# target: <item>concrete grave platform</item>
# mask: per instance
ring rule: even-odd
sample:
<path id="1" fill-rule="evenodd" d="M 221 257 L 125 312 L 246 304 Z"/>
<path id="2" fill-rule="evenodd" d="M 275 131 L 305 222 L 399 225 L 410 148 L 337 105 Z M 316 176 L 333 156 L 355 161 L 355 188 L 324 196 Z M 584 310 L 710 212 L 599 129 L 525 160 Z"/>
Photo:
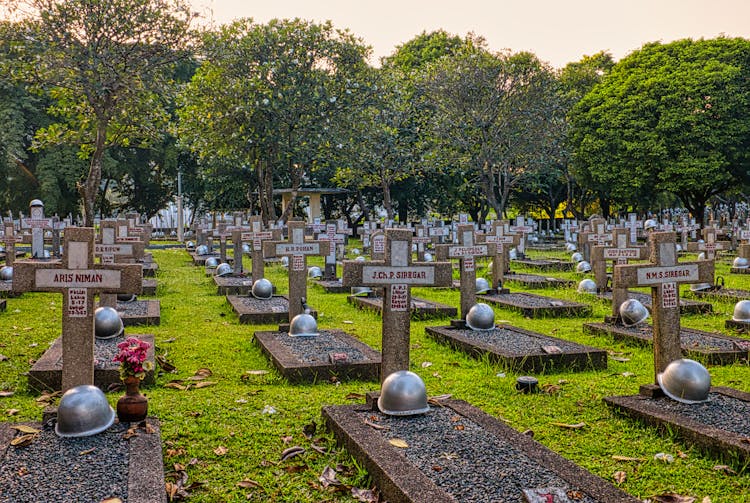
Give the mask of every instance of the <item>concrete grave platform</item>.
<path id="1" fill-rule="evenodd" d="M 92 436 L 69 438 L 57 437 L 53 428 L 45 427 L 40 423 L 21 423 L 41 430 L 36 439 L 24 447 L 10 446 L 10 440 L 24 434 L 11 427 L 14 423 L 0 423 L 0 485 L 3 489 L 0 500 L 17 503 L 30 503 L 60 501 L 86 501 L 97 502 L 112 498 L 118 498 L 129 503 L 167 503 L 163 463 L 160 426 L 158 419 L 149 416 L 146 421 L 150 430 L 138 426 L 137 434 L 126 440 L 122 436 L 127 430 L 127 425 L 116 423 L 104 432 Z"/>
<path id="2" fill-rule="evenodd" d="M 350 287 L 344 287 L 341 280 L 325 280 L 315 281 L 314 284 L 321 286 L 325 291 L 327 293 L 350 293 L 351 289 Z"/>
<path id="3" fill-rule="evenodd" d="M 213 280 L 217 287 L 217 294 L 222 295 L 250 295 L 251 290 L 252 288 L 253 280 L 251 276 L 218 276 L 214 275 Z"/>
<path id="4" fill-rule="evenodd" d="M 688 290 L 688 294 L 699 299 L 710 299 L 723 300 L 735 302 L 742 300 L 750 299 L 750 291 L 739 289 L 733 289 L 721 287 L 719 288 L 714 287 L 710 289 L 698 291 L 692 291 Z"/>
<path id="5" fill-rule="evenodd" d="M 155 296 L 157 288 L 157 280 L 152 278 L 144 278 L 142 284 L 142 295 L 147 296 Z"/>
<path id="6" fill-rule="evenodd" d="M 575 285 L 574 281 L 532 274 L 514 273 L 505 274 L 503 278 L 505 282 L 510 282 L 521 285 L 527 288 L 564 288 L 571 287 Z"/>
<path id="7" fill-rule="evenodd" d="M 713 312 L 713 307 L 711 303 L 704 301 L 699 301 L 687 299 L 679 297 L 680 314 L 703 314 Z M 628 293 L 628 297 L 640 301 L 651 313 L 652 307 L 652 299 L 651 294 L 637 291 L 629 290 Z M 612 292 L 608 292 L 597 295 L 598 298 L 609 301 L 611 304 L 612 296 Z"/>
<path id="8" fill-rule="evenodd" d="M 217 252 L 203 255 L 199 255 L 193 252 L 190 253 L 193 261 L 194 266 L 205 266 L 206 259 L 210 257 L 215 257 L 216 259 L 220 259 L 220 254 Z"/>
<path id="9" fill-rule="evenodd" d="M 536 373 L 563 370 L 576 370 L 605 369 L 607 365 L 607 352 L 603 350 L 530 331 L 509 325 L 501 324 L 491 330 L 477 331 L 457 326 L 425 327 L 427 335 L 438 341 L 477 358 L 487 355 L 491 361 L 499 363 L 511 370 Z"/>
<path id="10" fill-rule="evenodd" d="M 143 277 L 155 277 L 156 273 L 159 268 L 158 264 L 154 262 L 142 262 L 143 270 Z"/>
<path id="11" fill-rule="evenodd" d="M 426 414 L 414 416 L 387 416 L 374 409 L 373 405 L 347 405 L 323 407 L 322 414 L 328 428 L 332 430 L 338 442 L 368 471 L 383 497 L 392 503 L 411 502 L 440 503 L 470 501 L 526 501 L 523 491 L 544 489 L 538 494 L 550 496 L 545 501 L 565 501 L 552 494 L 570 495 L 577 503 L 635 503 L 639 501 L 533 440 L 466 402 L 457 400 L 442 400 Z M 405 441 L 407 448 L 398 448 L 388 441 L 395 438 Z"/>
<path id="12" fill-rule="evenodd" d="M 261 324 L 284 323 L 289 322 L 289 302 L 286 296 L 278 295 L 274 295 L 269 299 L 258 299 L 252 296 L 227 295 L 226 298 L 233 310 L 239 317 L 240 324 Z M 317 311 L 313 310 L 310 314 L 317 318 Z"/>
<path id="13" fill-rule="evenodd" d="M 730 319 L 725 321 L 725 328 L 731 329 L 742 332 L 750 332 L 750 322 L 737 321 Z"/>
<path id="14" fill-rule="evenodd" d="M 411 300 L 410 319 L 425 319 L 457 316 L 457 308 L 444 304 L 427 300 L 422 298 L 412 297 Z M 357 296 L 351 295 L 346 298 L 349 303 L 359 308 L 374 311 L 382 315 L 383 301 L 383 297 L 377 296 Z"/>
<path id="15" fill-rule="evenodd" d="M 339 380 L 360 380 L 369 381 L 378 380 L 381 360 L 381 354 L 342 330 L 320 330 L 319 335 L 314 337 L 293 337 L 284 331 L 265 331 L 255 332 L 254 339 L 264 354 L 269 357 L 280 374 L 293 383 L 311 383 L 329 380 L 334 377 Z"/>
<path id="16" fill-rule="evenodd" d="M 750 267 L 748 268 L 741 268 L 731 267 L 730 269 L 730 273 L 733 274 L 750 274 Z"/>
<path id="17" fill-rule="evenodd" d="M 590 305 L 586 304 L 527 293 L 512 293 L 485 294 L 477 295 L 477 300 L 513 310 L 519 312 L 523 315 L 530 318 L 552 317 L 587 316 L 592 314 L 592 309 Z"/>
<path id="18" fill-rule="evenodd" d="M 680 331 L 680 341 L 682 354 L 687 357 L 695 357 L 709 364 L 717 365 L 730 364 L 739 360 L 747 359 L 750 351 L 750 340 L 682 327 Z M 638 325 L 634 327 L 626 327 L 622 325 L 616 325 L 609 323 L 584 323 L 583 328 L 584 333 L 600 335 L 610 335 L 615 339 L 644 346 L 653 344 L 653 327 L 649 325 Z"/>
<path id="19" fill-rule="evenodd" d="M 136 300 L 127 302 L 117 301 L 116 308 L 123 322 L 124 326 L 160 325 L 160 301 L 155 299 L 150 299 L 146 300 Z"/>
<path id="20" fill-rule="evenodd" d="M 676 432 L 679 437 L 703 450 L 741 467 L 750 460 L 750 394 L 732 388 L 722 387 L 712 387 L 707 402 L 695 404 L 683 404 L 665 396 L 659 387 L 655 385 L 641 386 L 641 391 L 638 395 L 605 397 L 603 402 L 623 414 L 656 427 L 662 431 Z"/>
<path id="21" fill-rule="evenodd" d="M 134 337 L 147 342 L 151 345 L 147 352 L 147 360 L 155 366 L 154 335 L 150 334 L 131 334 L 126 331 L 124 336 L 103 340 L 95 338 L 94 349 L 94 384 L 105 391 L 109 385 L 121 383 L 119 372 L 119 363 L 111 360 L 120 352 L 116 345 L 124 341 L 126 337 Z M 57 338 L 47 350 L 33 365 L 28 374 L 29 387 L 37 391 L 51 390 L 56 391 L 62 388 L 62 338 Z M 142 384 L 148 385 L 154 383 L 154 369 L 147 372 Z"/>
<path id="22" fill-rule="evenodd" d="M 570 272 L 575 270 L 576 264 L 572 262 L 555 259 L 517 259 L 512 261 L 511 263 L 524 267 L 541 271 L 549 271 Z"/>
<path id="23" fill-rule="evenodd" d="M 0 298 L 7 298 L 16 297 L 20 295 L 13 293 L 12 288 L 12 281 L 0 281 Z"/>

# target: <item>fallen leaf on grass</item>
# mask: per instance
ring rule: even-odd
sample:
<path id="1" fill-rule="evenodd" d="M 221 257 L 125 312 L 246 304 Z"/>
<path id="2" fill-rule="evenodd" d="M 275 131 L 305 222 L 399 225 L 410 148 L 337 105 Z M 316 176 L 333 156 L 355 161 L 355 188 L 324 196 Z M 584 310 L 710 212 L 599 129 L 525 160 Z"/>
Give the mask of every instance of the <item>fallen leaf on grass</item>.
<path id="1" fill-rule="evenodd" d="M 394 446 L 400 448 L 408 448 L 409 446 L 407 442 L 401 439 L 397 438 L 393 438 L 389 440 L 389 443 Z"/>
<path id="2" fill-rule="evenodd" d="M 317 425 L 315 421 L 312 421 L 304 426 L 303 429 L 303 434 L 306 438 L 311 439 L 315 433 L 317 428 Z"/>
<path id="3" fill-rule="evenodd" d="M 35 434 L 40 432 L 40 430 L 26 425 L 21 424 L 17 424 L 15 425 L 11 425 L 10 428 L 14 429 L 20 432 L 30 434 Z"/>
<path id="4" fill-rule="evenodd" d="M 246 372 L 245 370 L 245 375 L 264 375 L 269 373 L 269 371 L 267 370 L 247 370 Z"/>
<path id="5" fill-rule="evenodd" d="M 253 488 L 258 487 L 258 488 L 262 487 L 261 484 L 256 481 L 247 479 L 245 479 L 237 483 L 237 486 L 243 488 Z"/>
<path id="6" fill-rule="evenodd" d="M 449 399 L 453 396 L 450 394 L 442 394 L 444 395 L 439 395 L 431 397 L 428 398 L 428 403 L 432 405 L 441 406 L 443 406 L 441 402 Z"/>
<path id="7" fill-rule="evenodd" d="M 630 358 L 620 357 L 610 356 L 610 360 L 611 359 L 614 361 L 624 363 L 630 361 Z"/>
<path id="8" fill-rule="evenodd" d="M 546 384 L 542 386 L 542 390 L 543 392 L 551 395 L 556 393 L 560 391 L 561 390 L 561 386 L 552 384 Z"/>
<path id="9" fill-rule="evenodd" d="M 330 486 L 341 486 L 342 484 L 337 478 L 336 472 L 330 466 L 326 466 L 323 470 L 321 474 L 318 478 L 319 482 L 322 484 L 323 488 L 327 488 Z"/>
<path id="10" fill-rule="evenodd" d="M 561 423 L 554 422 L 550 424 L 563 428 L 568 429 L 578 429 L 582 428 L 586 426 L 586 423 L 582 422 L 573 424 Z"/>
<path id="11" fill-rule="evenodd" d="M 353 324 L 354 322 L 350 320 L 343 320 L 342 323 L 347 324 Z"/>
<path id="12" fill-rule="evenodd" d="M 194 375 L 188 378 L 188 380 L 200 380 L 204 379 L 213 375 L 212 371 L 210 369 L 206 368 L 201 368 L 197 371 L 196 371 Z"/>
<path id="13" fill-rule="evenodd" d="M 617 461 L 639 462 L 641 462 L 646 461 L 642 458 L 632 457 L 617 455 L 613 455 L 612 458 L 613 459 Z"/>
<path id="14" fill-rule="evenodd" d="M 424 362 L 422 362 L 421 365 L 422 368 L 426 368 L 432 366 L 432 362 L 426 361 Z"/>
<path id="15" fill-rule="evenodd" d="M 17 409 L 9 409 L 6 411 L 6 415 L 11 416 L 18 414 L 18 412 L 21 412 Z"/>
<path id="16" fill-rule="evenodd" d="M 616 471 L 613 475 L 614 480 L 619 484 L 623 483 L 626 480 L 627 476 L 626 472 L 622 471 Z"/>
<path id="17" fill-rule="evenodd" d="M 722 472 L 728 475 L 737 475 L 737 472 L 735 471 L 730 467 L 726 465 L 715 465 L 714 467 L 713 465 L 713 470 Z"/>
<path id="18" fill-rule="evenodd" d="M 282 452 L 280 460 L 285 461 L 294 457 L 302 454 L 306 452 L 304 448 L 300 446 L 295 446 L 286 449 Z"/>
<path id="19" fill-rule="evenodd" d="M 664 493 L 664 494 L 653 496 L 653 501 L 659 503 L 695 503 L 696 497 L 679 495 L 675 493 Z"/>
<path id="20" fill-rule="evenodd" d="M 220 446 L 216 448 L 213 451 L 216 455 L 221 456 L 225 455 L 228 451 L 228 450 L 229 449 L 224 446 Z"/>
<path id="21" fill-rule="evenodd" d="M 182 385 L 178 382 L 169 382 L 164 385 L 165 388 L 170 388 L 174 389 L 183 390 L 181 391 L 187 390 L 187 386 Z"/>
<path id="22" fill-rule="evenodd" d="M 217 384 L 217 382 L 207 381 L 203 381 L 196 383 L 193 387 L 197 389 L 212 386 Z"/>
<path id="23" fill-rule="evenodd" d="M 350 393 L 345 396 L 346 401 L 347 400 L 360 400 L 365 398 L 365 394 L 355 393 Z"/>
<path id="24" fill-rule="evenodd" d="M 136 436 L 138 436 L 138 434 L 137 427 L 130 427 L 122 436 L 122 438 L 126 440 Z"/>
<path id="25" fill-rule="evenodd" d="M 9 397 L 14 395 L 14 392 L 12 391 L 0 391 L 0 397 Z"/>
<path id="26" fill-rule="evenodd" d="M 358 501 L 365 503 L 377 503 L 380 501 L 379 494 L 376 489 L 370 489 L 354 488 L 354 486 L 351 490 L 352 497 Z"/>
<path id="27" fill-rule="evenodd" d="M 169 362 L 164 355 L 157 355 L 156 360 L 160 367 L 167 373 L 171 373 L 176 371 L 176 366 Z"/>
<path id="28" fill-rule="evenodd" d="M 662 461 L 666 463 L 673 463 L 674 461 L 674 457 L 670 454 L 669 454 L 661 452 L 654 455 L 654 459 Z"/>
<path id="29" fill-rule="evenodd" d="M 161 342 L 163 343 L 171 343 L 176 341 L 177 339 L 173 337 L 165 340 Z"/>

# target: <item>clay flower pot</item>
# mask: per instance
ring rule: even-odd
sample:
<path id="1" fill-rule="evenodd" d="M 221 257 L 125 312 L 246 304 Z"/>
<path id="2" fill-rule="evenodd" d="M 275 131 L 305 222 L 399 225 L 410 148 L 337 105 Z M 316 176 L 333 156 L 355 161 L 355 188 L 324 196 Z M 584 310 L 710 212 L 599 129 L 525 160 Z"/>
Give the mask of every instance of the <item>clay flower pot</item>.
<path id="1" fill-rule="evenodd" d="M 136 423 L 144 421 L 147 416 L 148 410 L 148 400 L 145 396 L 141 394 L 139 388 L 141 380 L 135 376 L 130 376 L 122 380 L 126 386 L 126 393 L 118 400 L 116 409 L 118 418 L 120 423 Z"/>

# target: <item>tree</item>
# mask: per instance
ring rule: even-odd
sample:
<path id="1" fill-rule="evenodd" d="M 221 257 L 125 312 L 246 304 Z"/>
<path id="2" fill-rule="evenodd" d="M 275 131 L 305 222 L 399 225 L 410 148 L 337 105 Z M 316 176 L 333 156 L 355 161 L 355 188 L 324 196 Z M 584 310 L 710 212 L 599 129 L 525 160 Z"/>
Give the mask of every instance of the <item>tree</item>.
<path id="1" fill-rule="evenodd" d="M 251 19 L 242 19 L 205 35 L 203 43 L 203 63 L 181 96 L 179 109 L 181 141 L 204 161 L 212 158 L 232 162 L 237 166 L 247 167 L 256 174 L 259 205 L 265 222 L 277 218 L 272 196 L 275 181 L 291 185 L 293 198 L 291 209 L 302 178 L 312 170 L 320 157 L 329 154 L 338 143 L 336 122 L 351 114 L 364 89 L 360 84 L 359 75 L 365 68 L 369 49 L 347 31 L 335 30 L 330 22 L 319 24 L 298 20 L 274 20 L 264 25 L 254 23 Z"/>
<path id="2" fill-rule="evenodd" d="M 80 150 L 80 156 L 89 160 L 88 171 L 77 186 L 83 203 L 85 224 L 91 226 L 93 222 L 96 197 L 100 192 L 103 159 L 108 148 L 115 146 L 147 145 L 162 135 L 169 118 L 163 106 L 172 89 L 171 80 L 173 64 L 186 57 L 186 49 L 193 36 L 190 25 L 195 16 L 184 0 L 1 0 L 4 4 L 25 13 L 21 26 L 22 35 L 17 41 L 15 54 L 22 77 L 33 85 L 36 91 L 47 94 L 54 102 L 48 111 L 59 121 L 36 132 L 36 149 L 57 144 L 77 145 Z"/>
<path id="3" fill-rule="evenodd" d="M 750 61 L 750 40 L 720 37 L 712 40 L 681 40 L 668 44 L 650 43 L 617 63 L 609 74 L 580 101 L 573 112 L 575 163 L 580 172 L 588 172 L 595 183 L 609 187 L 613 198 L 625 200 L 635 192 L 665 191 L 677 196 L 698 220 L 702 222 L 706 201 L 748 178 L 750 171 L 750 88 L 747 79 Z"/>

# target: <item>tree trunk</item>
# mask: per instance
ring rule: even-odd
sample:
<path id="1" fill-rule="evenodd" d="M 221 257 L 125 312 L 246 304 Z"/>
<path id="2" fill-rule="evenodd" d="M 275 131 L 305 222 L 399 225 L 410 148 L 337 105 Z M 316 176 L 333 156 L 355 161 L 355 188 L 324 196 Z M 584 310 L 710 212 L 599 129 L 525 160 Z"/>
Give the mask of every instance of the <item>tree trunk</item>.
<path id="1" fill-rule="evenodd" d="M 393 209 L 392 205 L 390 189 L 390 185 L 387 181 L 383 180 L 381 184 L 383 192 L 383 201 L 384 207 L 386 211 L 388 220 L 393 220 Z"/>
<path id="2" fill-rule="evenodd" d="M 291 198 L 289 203 L 286 207 L 280 219 L 283 222 L 287 222 L 293 215 L 293 210 L 298 196 L 298 192 L 300 184 L 300 177 L 301 169 L 290 165 L 290 170 L 292 186 Z"/>
<path id="3" fill-rule="evenodd" d="M 97 132 L 88 175 L 85 181 L 77 184 L 78 191 L 83 200 L 84 212 L 84 226 L 92 228 L 94 224 L 95 200 L 98 193 L 102 174 L 102 161 L 104 153 L 106 149 L 106 133 L 108 124 L 108 120 L 104 119 L 99 119 L 97 123 Z"/>

